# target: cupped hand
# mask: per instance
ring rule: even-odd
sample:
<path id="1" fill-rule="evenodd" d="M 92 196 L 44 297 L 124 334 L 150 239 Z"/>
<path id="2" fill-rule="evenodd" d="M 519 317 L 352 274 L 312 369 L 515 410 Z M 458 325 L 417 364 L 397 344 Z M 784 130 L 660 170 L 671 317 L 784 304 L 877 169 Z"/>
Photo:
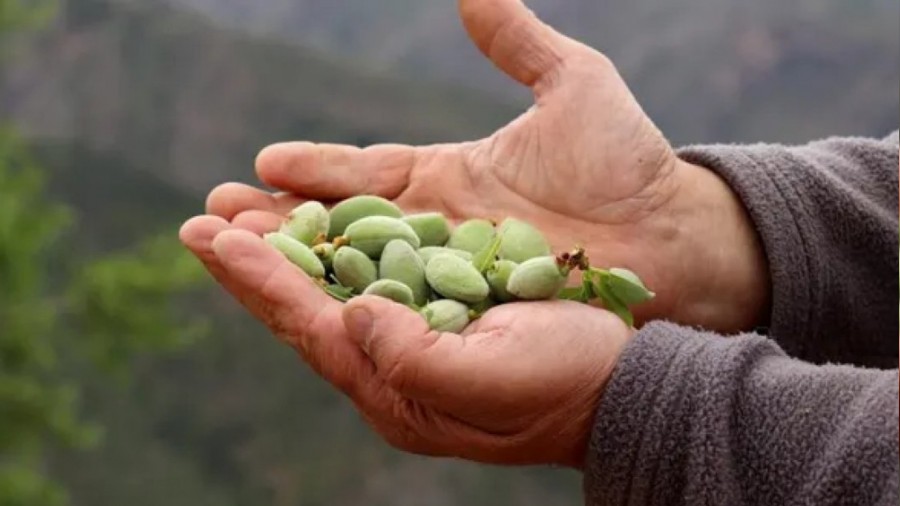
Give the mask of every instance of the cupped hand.
<path id="1" fill-rule="evenodd" d="M 263 182 L 286 193 L 272 195 L 245 185 L 227 184 L 215 189 L 208 198 L 208 212 L 259 233 L 276 228 L 282 217 L 300 199 L 334 200 L 365 193 L 389 197 L 407 211 L 425 210 L 440 211 L 454 219 L 519 217 L 545 230 L 557 252 L 584 245 L 594 265 L 627 267 L 637 272 L 658 296 L 654 301 L 634 309 L 639 322 L 660 317 L 724 332 L 750 329 L 762 319 L 768 292 L 768 278 L 761 246 L 740 203 L 724 183 L 707 170 L 680 161 L 660 131 L 645 114 L 610 61 L 600 53 L 558 33 L 539 21 L 519 0 L 459 0 L 464 27 L 482 52 L 510 77 L 534 90 L 534 106 L 489 137 L 475 142 L 424 146 L 378 145 L 363 149 L 352 146 L 298 142 L 273 145 L 259 153 L 256 171 Z"/>
<path id="2" fill-rule="evenodd" d="M 560 301 L 511 304 L 494 308 L 460 335 L 431 331 L 422 316 L 404 306 L 374 296 L 356 297 L 345 305 L 334 300 L 256 234 L 235 227 L 219 217 L 195 217 L 182 228 L 181 238 L 225 287 L 282 340 L 292 346 L 315 371 L 350 397 L 368 423 L 394 447 L 422 455 L 455 457 L 492 464 L 554 464 L 581 468 L 593 418 L 603 389 L 632 330 L 612 314 L 574 302 Z"/>

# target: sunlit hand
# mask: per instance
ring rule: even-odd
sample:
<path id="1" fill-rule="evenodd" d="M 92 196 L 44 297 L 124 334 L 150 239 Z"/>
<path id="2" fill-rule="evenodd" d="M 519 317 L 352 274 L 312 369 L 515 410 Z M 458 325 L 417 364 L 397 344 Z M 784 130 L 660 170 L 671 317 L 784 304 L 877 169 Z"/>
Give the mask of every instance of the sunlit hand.
<path id="1" fill-rule="evenodd" d="M 372 427 L 396 448 L 419 454 L 456 457 L 494 464 L 555 464 L 581 468 L 594 414 L 603 389 L 632 330 L 610 313 L 573 302 L 562 301 L 512 304 L 494 308 L 460 335 L 430 331 L 423 318 L 408 308 L 374 296 L 357 297 L 345 305 L 330 298 L 304 274 L 258 236 L 215 217 L 198 217 L 183 226 L 182 238 L 220 281 L 281 339 L 295 348 L 314 370 L 349 396 Z"/>
<path id="2" fill-rule="evenodd" d="M 557 33 L 539 21 L 517 0 L 460 0 L 461 15 L 468 32 L 482 52 L 511 77 L 534 90 L 535 104 L 524 114 L 486 139 L 475 142 L 426 146 L 378 145 L 367 148 L 298 142 L 271 146 L 258 155 L 257 173 L 265 183 L 295 196 L 272 195 L 244 185 L 226 184 L 211 192 L 207 211 L 257 233 L 275 229 L 281 217 L 301 198 L 324 200 L 339 199 L 366 192 L 390 198 L 407 211 L 436 210 L 456 219 L 484 217 L 500 220 L 509 215 L 528 220 L 548 233 L 556 250 L 566 250 L 577 244 L 585 246 L 594 265 L 630 267 L 659 295 L 653 302 L 635 308 L 638 321 L 659 317 L 725 332 L 750 329 L 762 319 L 769 288 L 763 253 L 744 210 L 726 185 L 709 171 L 679 161 L 670 145 L 642 110 L 609 60 L 594 50 Z"/>

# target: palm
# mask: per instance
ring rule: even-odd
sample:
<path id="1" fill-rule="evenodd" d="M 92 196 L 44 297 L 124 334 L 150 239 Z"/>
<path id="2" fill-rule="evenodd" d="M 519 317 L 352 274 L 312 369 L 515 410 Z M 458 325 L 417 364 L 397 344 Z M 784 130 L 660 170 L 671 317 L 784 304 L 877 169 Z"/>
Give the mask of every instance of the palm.
<path id="1" fill-rule="evenodd" d="M 393 200 L 407 210 L 438 210 L 459 221 L 470 218 L 492 218 L 499 222 L 508 215 L 528 220 L 546 232 L 556 252 L 578 245 L 586 247 L 595 264 L 628 266 L 639 272 L 654 287 L 673 285 L 674 280 L 665 278 L 665 271 L 658 271 L 662 259 L 636 256 L 634 252 L 654 250 L 629 247 L 630 238 L 651 235 L 653 213 L 670 197 L 675 157 L 667 142 L 641 110 L 617 74 L 598 54 L 590 73 L 582 73 L 542 97 L 540 103 L 491 136 L 476 142 L 415 148 L 408 170 L 398 170 L 405 183 Z M 407 146 L 396 146 L 394 154 L 387 150 L 378 154 L 385 159 L 403 160 Z M 655 311 L 673 304 L 668 290 L 661 290 L 661 298 L 654 303 Z"/>
<path id="2" fill-rule="evenodd" d="M 562 228 L 560 241 L 570 242 L 573 229 L 586 235 L 595 234 L 596 225 L 637 224 L 660 204 L 660 196 L 648 201 L 645 197 L 652 185 L 658 185 L 671 175 L 674 158 L 671 148 L 633 101 L 624 84 L 614 83 L 612 91 L 598 87 L 586 96 L 571 96 L 579 90 L 591 89 L 591 82 L 581 82 L 579 86 L 557 90 L 538 107 L 533 108 L 488 138 L 476 142 L 418 148 L 409 171 L 407 185 L 395 199 L 402 207 L 439 209 L 457 218 L 520 215 L 554 225 L 545 229 Z M 624 139 L 615 133 L 624 127 L 634 135 Z M 616 129 L 606 127 L 611 124 L 617 125 Z"/>
<path id="3" fill-rule="evenodd" d="M 407 308 L 376 297 L 358 297 L 341 306 L 258 236 L 279 226 L 285 213 L 303 199 L 328 201 L 365 193 L 394 199 L 404 210 L 440 210 L 457 221 L 475 217 L 503 218 L 513 216 L 530 221 L 546 232 L 557 251 L 580 245 L 587 249 L 593 264 L 632 267 L 660 294 L 655 302 L 637 310 L 635 316 L 672 315 L 688 300 L 680 320 L 728 327 L 746 324 L 716 289 L 692 278 L 707 244 L 684 242 L 693 196 L 679 191 L 679 186 L 698 185 L 701 172 L 682 170 L 667 142 L 642 111 L 605 57 L 556 33 L 532 17 L 519 0 L 459 0 L 466 27 L 476 44 L 508 75 L 534 89 L 536 106 L 488 138 L 473 142 L 422 147 L 381 145 L 365 148 L 328 144 L 292 143 L 266 148 L 256 162 L 261 181 L 285 192 L 272 194 L 244 185 L 226 184 L 211 192 L 207 204 L 209 214 L 187 222 L 180 235 L 218 281 L 276 334 L 296 348 L 314 369 L 353 399 L 367 419 L 397 446 L 414 452 L 458 456 L 492 462 L 551 462 L 577 465 L 599 393 L 631 331 L 611 314 L 571 302 L 517 303 L 494 308 L 461 335 L 432 333 L 423 319 Z M 353 317 L 362 311 L 370 315 L 365 326 Z M 740 302 L 745 289 L 724 293 Z M 737 238 L 738 250 L 751 239 Z M 714 270 L 706 277 L 719 279 Z"/>
<path id="4" fill-rule="evenodd" d="M 357 297 L 344 305 L 330 298 L 304 274 L 258 236 L 214 217 L 198 217 L 185 225 L 181 236 L 219 281 L 280 339 L 295 348 L 313 369 L 350 397 L 370 424 L 395 446 L 417 453 L 454 456 L 495 463 L 551 463 L 580 466 L 589 426 L 601 392 L 631 331 L 613 315 L 569 301 L 512 304 L 494 308 L 458 335 L 430 331 L 424 319 L 409 308 L 378 297 Z M 353 313 L 361 308 L 377 319 L 368 332 L 353 328 Z"/>
<path id="5" fill-rule="evenodd" d="M 365 193 L 394 199 L 404 210 L 440 210 L 456 220 L 483 216 L 499 220 L 511 215 L 531 222 L 547 233 L 556 251 L 584 246 L 593 265 L 626 267 L 636 271 L 659 297 L 634 309 L 637 323 L 662 315 L 683 323 L 697 324 L 723 331 L 747 329 L 764 304 L 764 286 L 757 280 L 760 260 L 736 271 L 726 257 L 746 251 L 759 252 L 754 233 L 745 223 L 744 212 L 725 184 L 709 171 L 680 162 L 665 139 L 641 109 L 610 62 L 602 54 L 562 36 L 537 21 L 518 0 L 460 0 L 465 24 L 479 48 L 510 76 L 534 90 L 535 106 L 488 138 L 472 142 L 418 147 L 384 144 L 362 149 L 354 146 L 300 142 L 273 145 L 263 150 L 257 160 L 257 173 L 264 183 L 285 192 L 273 195 L 244 185 L 225 184 L 211 192 L 207 212 L 230 221 L 234 226 L 261 233 L 277 228 L 285 213 L 303 199 L 331 201 Z M 691 233 L 706 216 L 723 217 L 719 243 L 736 245 L 731 253 L 710 249 Z M 704 269 L 703 283 L 697 279 L 697 268 Z M 738 217 L 739 227 L 729 222 Z"/>
<path id="6" fill-rule="evenodd" d="M 638 222 L 652 206 L 640 198 L 650 184 L 667 176 L 674 159 L 671 148 L 633 100 L 628 90 L 611 67 L 605 67 L 598 54 L 589 74 L 573 75 L 558 88 L 543 95 L 538 105 L 489 138 L 476 144 L 472 150 L 469 170 L 475 173 L 491 173 L 498 183 L 540 210 L 545 217 L 549 211 L 573 220 L 608 225 Z M 624 137 L 620 134 L 623 130 L 629 133 Z"/>
<path id="7" fill-rule="evenodd" d="M 549 462 L 578 467 L 581 463 L 589 425 L 602 388 L 629 334 L 624 324 L 611 314 L 596 311 L 576 303 L 563 301 L 512 304 L 494 308 L 459 335 L 431 332 L 422 317 L 407 308 L 380 298 L 354 299 L 347 307 L 329 299 L 297 269 L 268 251 L 258 258 L 256 266 L 276 274 L 279 281 L 267 290 L 252 290 L 257 296 L 240 298 L 285 342 L 294 346 L 315 370 L 347 392 L 370 424 L 393 445 L 416 453 L 463 457 L 484 462 L 530 464 Z M 372 337 L 355 336 L 342 318 L 362 304 L 380 318 Z M 247 237 L 231 236 L 244 247 L 262 247 L 261 241 L 249 242 Z M 303 299 L 308 307 L 297 311 L 283 303 Z M 314 307 L 315 318 L 303 318 Z M 293 313 L 291 319 L 280 319 L 285 312 Z"/>

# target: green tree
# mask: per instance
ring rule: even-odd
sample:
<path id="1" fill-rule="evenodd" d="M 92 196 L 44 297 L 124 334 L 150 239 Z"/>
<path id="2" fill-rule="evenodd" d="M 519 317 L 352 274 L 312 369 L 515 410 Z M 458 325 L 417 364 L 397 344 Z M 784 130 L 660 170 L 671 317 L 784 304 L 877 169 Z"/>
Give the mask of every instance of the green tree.
<path id="1" fill-rule="evenodd" d="M 65 233 L 72 225 L 71 213 L 63 206 L 44 199 L 42 172 L 32 163 L 21 141 L 9 130 L 0 130 L 0 504 L 37 506 L 63 503 L 64 495 L 43 472 L 43 455 L 48 446 L 58 444 L 84 446 L 97 442 L 98 429 L 80 421 L 77 405 L 78 380 L 67 376 L 59 366 L 59 356 L 81 355 L 108 371 L 122 374 L 135 354 L 182 346 L 202 334 L 206 325 L 178 312 L 177 295 L 197 285 L 204 278 L 197 265 L 170 236 L 153 237 L 131 251 L 115 253 L 89 262 L 67 261 Z"/>
<path id="2" fill-rule="evenodd" d="M 87 447 L 98 442 L 101 429 L 83 420 L 78 407 L 79 378 L 69 376 L 60 359 L 81 356 L 107 371 L 124 374 L 132 357 L 150 350 L 170 349 L 188 343 L 203 333 L 204 324 L 178 311 L 178 295 L 191 289 L 204 278 L 197 264 L 183 250 L 171 234 L 152 237 L 132 250 L 85 261 L 78 260 L 66 240 L 66 234 L 75 231 L 75 221 L 69 208 L 46 198 L 43 171 L 34 163 L 23 142 L 9 127 L 0 126 L 0 504 L 7 506 L 51 506 L 65 503 L 65 493 L 48 474 L 45 458 L 48 450 L 57 446 Z M 0 42 L 46 15 L 49 3 L 31 0 L 0 0 Z"/>
<path id="3" fill-rule="evenodd" d="M 55 6 L 52 0 L 0 0 L 0 40 L 23 29 L 34 25 L 45 19 L 52 12 Z"/>

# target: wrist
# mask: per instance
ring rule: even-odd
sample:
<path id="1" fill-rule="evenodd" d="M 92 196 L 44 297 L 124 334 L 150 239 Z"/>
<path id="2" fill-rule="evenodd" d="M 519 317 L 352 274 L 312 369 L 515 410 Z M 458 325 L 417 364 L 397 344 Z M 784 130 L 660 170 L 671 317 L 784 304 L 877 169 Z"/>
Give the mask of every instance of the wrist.
<path id="1" fill-rule="evenodd" d="M 666 318 L 683 324 L 697 326 L 723 333 L 750 331 L 766 322 L 768 318 L 771 288 L 768 266 L 762 242 L 748 213 L 736 193 L 717 174 L 706 168 L 678 160 L 675 175 L 678 182 L 678 188 L 664 215 L 678 221 L 672 226 L 673 247 L 664 253 L 674 256 L 675 278 L 680 280 L 672 286 L 679 292 Z"/>

